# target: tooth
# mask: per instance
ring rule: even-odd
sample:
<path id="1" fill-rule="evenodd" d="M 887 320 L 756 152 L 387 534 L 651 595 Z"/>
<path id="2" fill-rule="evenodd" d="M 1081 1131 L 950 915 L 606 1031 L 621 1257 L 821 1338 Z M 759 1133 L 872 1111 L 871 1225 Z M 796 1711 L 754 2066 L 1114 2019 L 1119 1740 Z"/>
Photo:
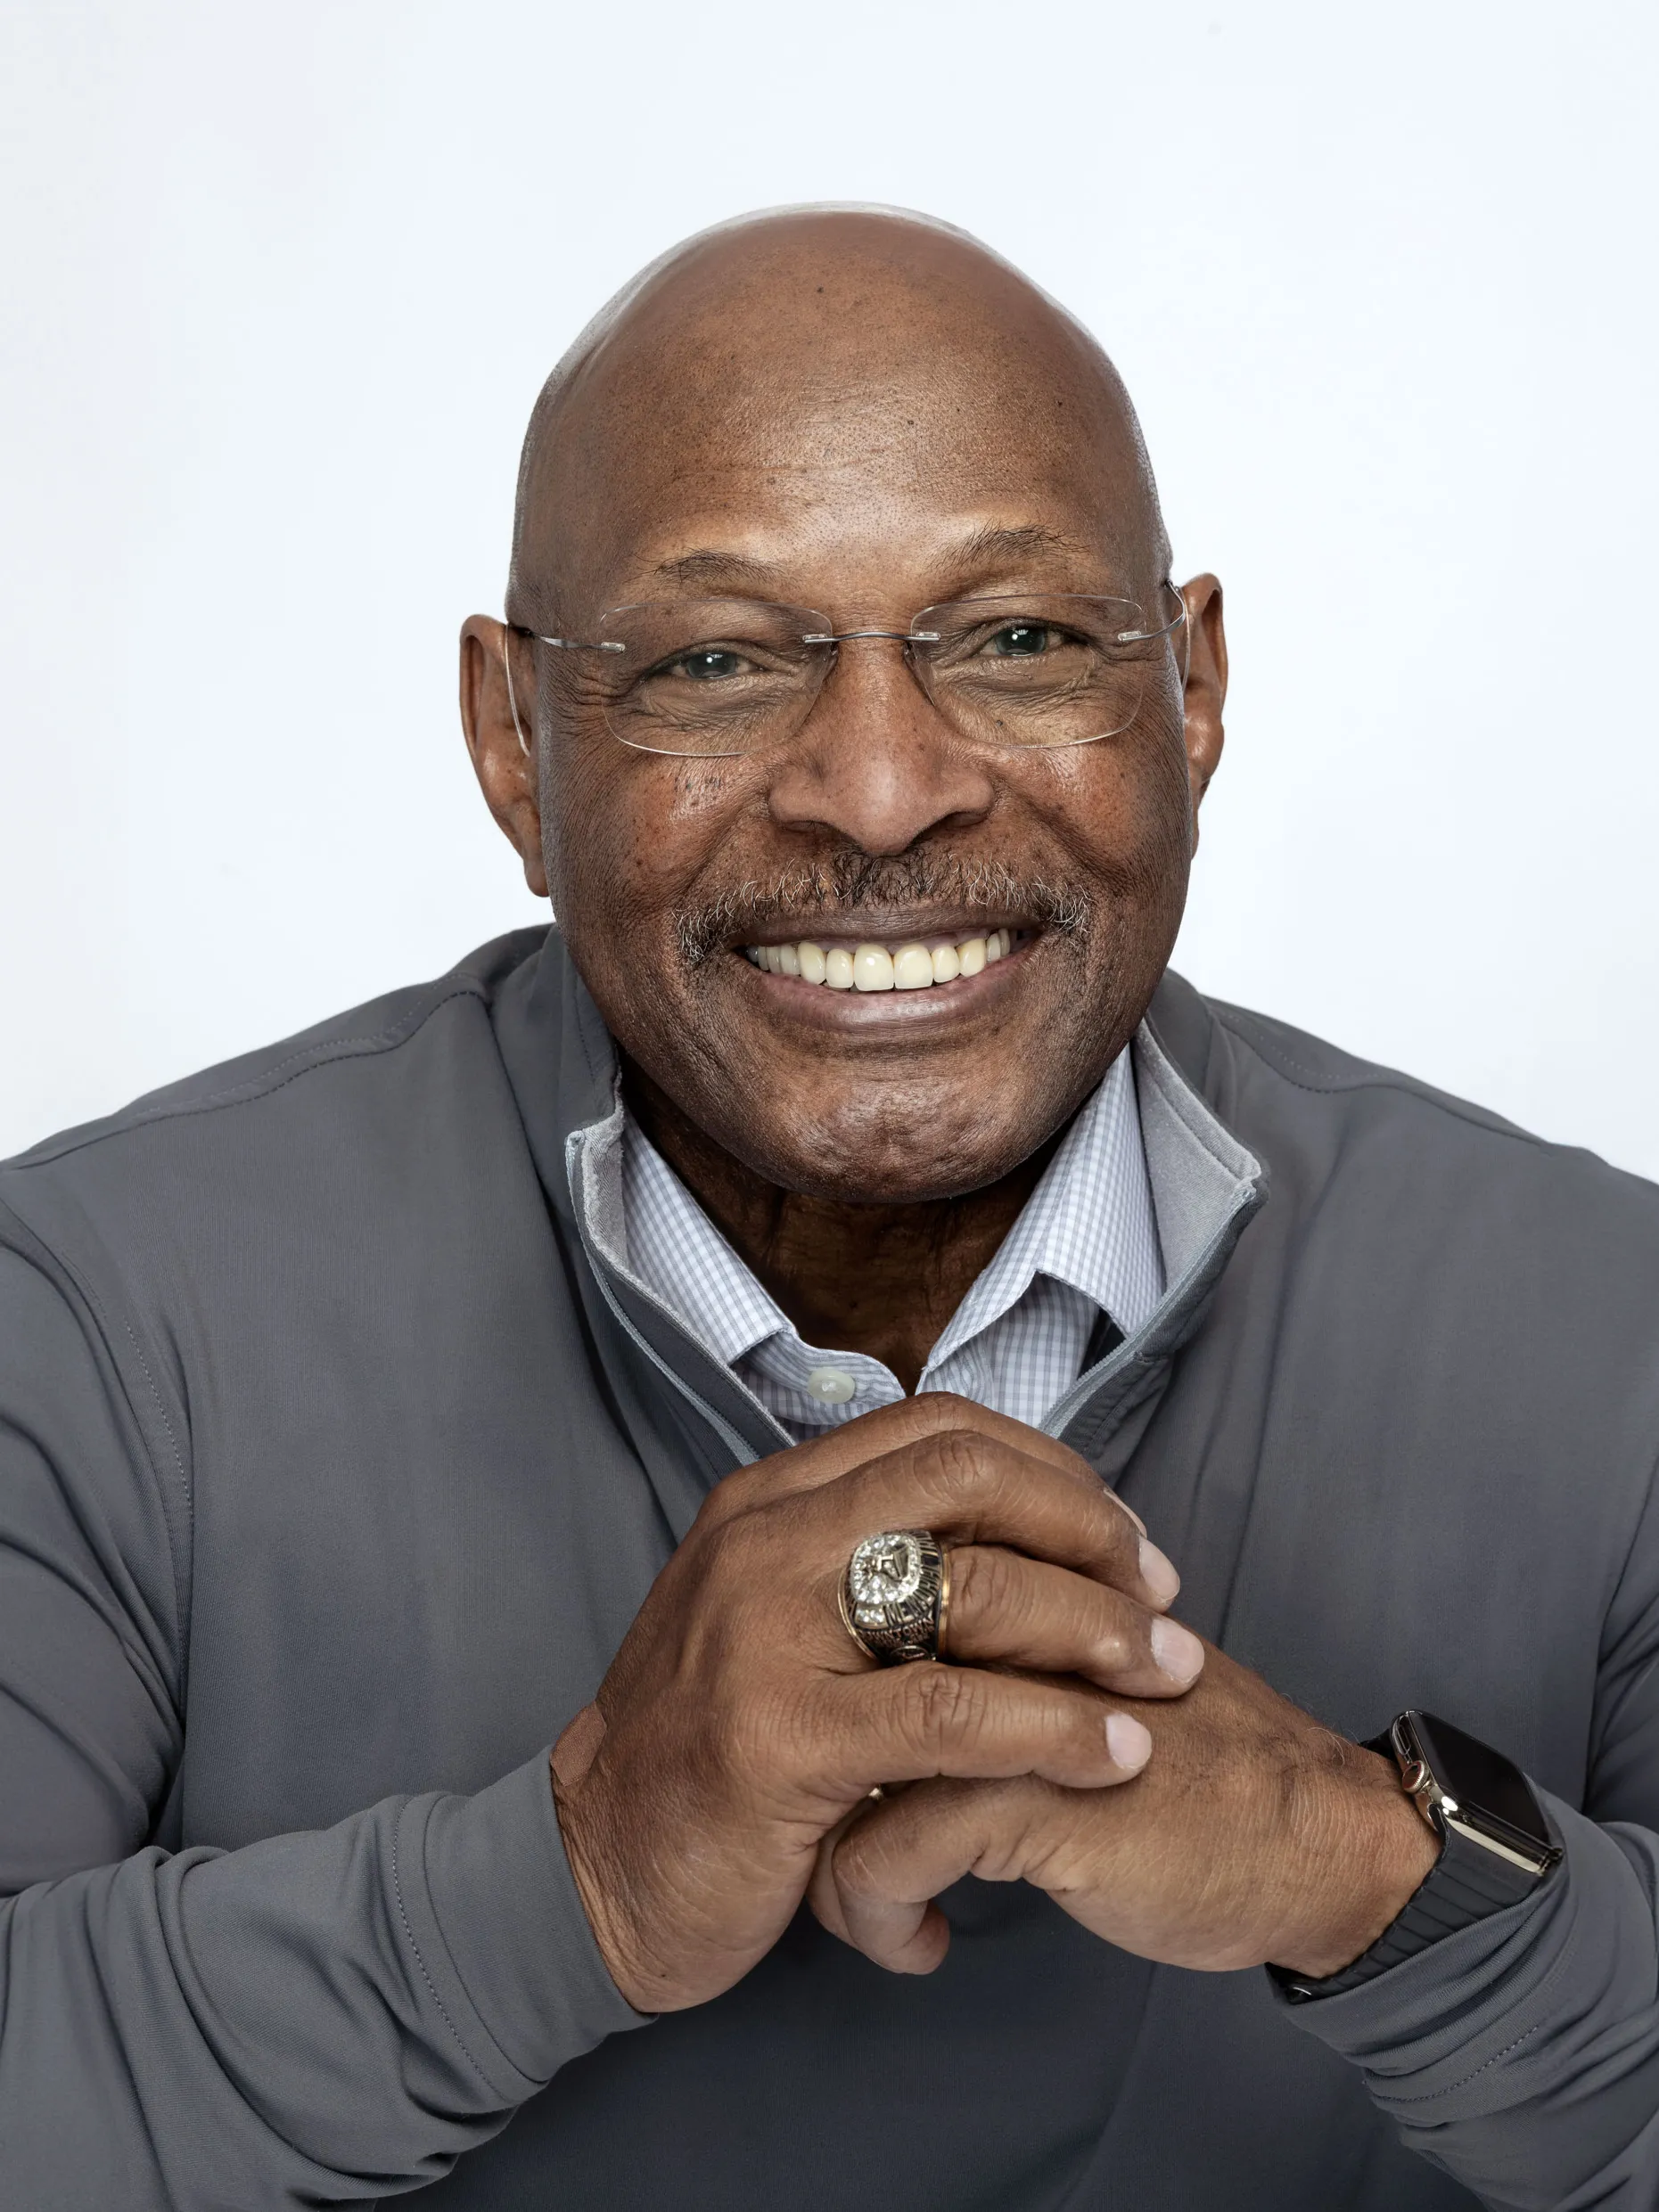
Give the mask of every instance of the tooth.
<path id="1" fill-rule="evenodd" d="M 864 942 L 857 947 L 852 958 L 853 980 L 857 988 L 864 992 L 887 991 L 894 988 L 894 968 L 892 957 L 883 946 Z"/>
<path id="2" fill-rule="evenodd" d="M 988 933 L 985 942 L 985 957 L 987 964 L 1001 960 L 1004 954 L 1003 934 L 999 930 Z"/>
<path id="3" fill-rule="evenodd" d="M 961 973 L 961 964 L 957 947 L 950 943 L 934 946 L 930 954 L 932 979 L 935 983 L 943 983 L 956 979 Z"/>
<path id="4" fill-rule="evenodd" d="M 842 990 L 853 988 L 855 980 L 853 955 L 842 947 L 830 949 L 825 955 L 825 981 L 829 988 Z"/>
<path id="5" fill-rule="evenodd" d="M 957 948 L 962 977 L 971 977 L 979 973 L 987 963 L 987 941 L 981 936 L 959 943 Z"/>
<path id="6" fill-rule="evenodd" d="M 752 965 L 759 969 L 764 965 L 760 956 L 760 948 L 754 946 L 748 946 L 743 948 L 743 956 Z"/>
<path id="7" fill-rule="evenodd" d="M 812 984 L 822 984 L 825 981 L 826 967 L 825 955 L 820 947 L 809 941 L 801 941 L 797 947 L 799 971 L 802 979 Z"/>
<path id="8" fill-rule="evenodd" d="M 924 945 L 912 942 L 902 946 L 892 959 L 893 987 L 901 991 L 930 987 L 933 979 L 932 954 Z"/>
<path id="9" fill-rule="evenodd" d="M 801 964 L 796 946 L 785 943 L 777 948 L 780 971 L 786 976 L 798 977 L 801 972 Z"/>

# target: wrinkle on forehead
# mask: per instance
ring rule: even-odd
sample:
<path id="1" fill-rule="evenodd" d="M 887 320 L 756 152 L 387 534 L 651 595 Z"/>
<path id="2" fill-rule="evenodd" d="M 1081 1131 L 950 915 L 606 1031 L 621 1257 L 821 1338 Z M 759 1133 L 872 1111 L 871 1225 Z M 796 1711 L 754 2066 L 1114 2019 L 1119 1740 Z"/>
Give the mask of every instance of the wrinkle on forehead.
<path id="1" fill-rule="evenodd" d="M 584 573 L 643 540 L 676 537 L 682 518 L 722 519 L 738 530 L 772 503 L 917 490 L 957 507 L 1006 509 L 1012 496 L 1057 487 L 1076 504 L 1080 494 L 1120 559 L 1153 582 L 1167 572 L 1168 555 L 1152 472 L 1133 408 L 1113 365 L 1088 332 L 1018 272 L 970 237 L 929 218 L 879 210 L 807 209 L 743 219 L 688 241 L 642 272 L 596 316 L 547 380 L 531 417 L 520 470 L 508 603 L 516 619 L 583 590 Z"/>

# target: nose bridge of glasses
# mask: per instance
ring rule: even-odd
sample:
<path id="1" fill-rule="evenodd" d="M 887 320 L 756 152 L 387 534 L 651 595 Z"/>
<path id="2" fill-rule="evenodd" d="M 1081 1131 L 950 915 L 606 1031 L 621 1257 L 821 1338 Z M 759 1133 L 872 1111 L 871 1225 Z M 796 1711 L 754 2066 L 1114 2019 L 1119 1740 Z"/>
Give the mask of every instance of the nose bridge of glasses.
<path id="1" fill-rule="evenodd" d="M 803 634 L 801 643 L 813 649 L 816 679 L 812 688 L 814 705 L 839 662 L 841 646 L 851 641 L 890 642 L 905 647 L 903 660 L 913 682 L 932 705 L 932 690 L 925 678 L 925 672 L 909 649 L 913 646 L 936 643 L 940 633 L 918 629 L 914 622 L 904 630 L 875 626 L 863 626 L 839 632 L 828 627 Z"/>
<path id="2" fill-rule="evenodd" d="M 915 622 L 902 629 L 867 625 L 839 632 L 828 627 L 801 635 L 800 643 L 809 649 L 809 682 L 796 709 L 803 722 L 817 717 L 825 696 L 846 702 L 849 676 L 853 692 L 866 709 L 875 698 L 884 697 L 889 709 L 895 709 L 908 720 L 909 712 L 940 715 L 942 708 L 930 682 L 925 656 L 914 653 L 910 648 L 938 643 L 940 633 L 918 627 Z M 885 656 L 877 656 L 855 670 L 851 662 L 842 671 L 841 648 L 848 642 L 891 643 L 905 649 L 897 665 L 885 664 Z M 899 702 L 905 692 L 911 695 L 912 708 L 907 711 Z"/>
<path id="3" fill-rule="evenodd" d="M 886 639 L 907 643 L 931 643 L 939 642 L 940 632 L 919 630 L 913 627 L 902 630 L 877 627 L 861 627 L 838 633 L 831 631 L 810 633 L 804 635 L 801 642 L 809 645 L 832 647 L 856 639 Z"/>
<path id="4" fill-rule="evenodd" d="M 912 647 L 939 644 L 941 632 L 919 627 L 914 619 L 907 628 L 899 629 L 875 626 L 860 627 L 840 632 L 826 630 L 803 637 L 802 643 L 818 649 L 820 687 L 839 661 L 841 646 L 849 642 L 890 642 L 903 647 L 902 662 L 917 690 L 937 709 L 926 656 L 912 652 Z"/>

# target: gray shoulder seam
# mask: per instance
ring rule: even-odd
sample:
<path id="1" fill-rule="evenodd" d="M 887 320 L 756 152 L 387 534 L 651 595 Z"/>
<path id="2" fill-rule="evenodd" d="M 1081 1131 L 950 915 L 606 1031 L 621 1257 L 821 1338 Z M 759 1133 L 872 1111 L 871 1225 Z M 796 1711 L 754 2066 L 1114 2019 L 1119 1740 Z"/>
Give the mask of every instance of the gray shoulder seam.
<path id="1" fill-rule="evenodd" d="M 269 1096 L 306 1075 L 338 1061 L 395 1050 L 412 1039 L 443 1004 L 456 997 L 483 998 L 482 989 L 472 979 L 461 979 L 380 1031 L 306 1047 L 240 1083 L 200 1098 L 122 1114 L 90 1130 L 70 1134 L 56 1145 L 50 1143 L 4 1164 L 8 1171 L 21 1171 L 53 1163 L 78 1151 L 155 1124 L 250 1102 Z"/>
<path id="2" fill-rule="evenodd" d="M 1617 1715 L 1659 1667 L 1659 1650 L 1653 1651 L 1630 1675 L 1620 1684 L 1610 1701 L 1604 1703 L 1602 1696 L 1610 1654 L 1606 1638 L 1607 1618 L 1635 1568 L 1637 1547 L 1648 1506 L 1659 1493 L 1659 1460 L 1658 1456 L 1650 1469 L 1647 1485 L 1633 1517 L 1630 1536 L 1602 1612 L 1602 1634 L 1598 1642 L 1597 1675 L 1587 1759 L 1584 1797 L 1588 1805 L 1597 1766 L 1606 1746 L 1606 1739 Z"/>
<path id="3" fill-rule="evenodd" d="M 122 1324 L 173 1458 L 182 1498 L 183 1538 L 174 1536 L 175 1515 L 168 1510 L 166 1486 L 131 1398 L 121 1360 L 117 1355 L 112 1318 L 96 1290 L 70 1260 L 50 1246 L 0 1198 L 0 1239 L 50 1285 L 73 1315 L 73 1307 L 52 1273 L 59 1270 L 86 1306 L 88 1319 L 99 1339 L 111 1373 L 125 1397 L 136 1436 L 158 1494 L 172 1550 L 171 1564 L 177 1619 L 178 1694 L 184 1696 L 188 1669 L 192 1593 L 189 1563 L 193 1547 L 193 1487 L 174 1421 L 136 1332 L 124 1317 Z"/>
<path id="4" fill-rule="evenodd" d="M 1555 1152 L 1584 1152 L 1583 1147 L 1563 1145 L 1514 1125 L 1475 1106 L 1464 1103 L 1400 1072 L 1362 1062 L 1363 1072 L 1349 1077 L 1327 1076 L 1300 1062 L 1263 1036 L 1250 1032 L 1256 1026 L 1248 1011 L 1210 1001 L 1217 1022 L 1291 1086 L 1321 1096 L 1369 1089 L 1390 1089 L 1474 1127 L 1540 1151 Z M 1614 1173 L 1624 1173 L 1606 1162 L 1598 1162 Z"/>

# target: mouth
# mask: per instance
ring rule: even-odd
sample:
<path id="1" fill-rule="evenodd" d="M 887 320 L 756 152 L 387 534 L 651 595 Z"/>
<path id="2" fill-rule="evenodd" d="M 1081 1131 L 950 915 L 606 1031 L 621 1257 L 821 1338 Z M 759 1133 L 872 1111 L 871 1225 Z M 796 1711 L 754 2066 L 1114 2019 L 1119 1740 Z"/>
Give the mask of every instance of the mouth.
<path id="1" fill-rule="evenodd" d="M 932 991 L 969 980 L 1023 949 L 1039 932 L 1016 927 L 999 927 L 989 930 L 865 939 L 825 936 L 744 945 L 737 948 L 751 964 L 764 972 L 827 990 L 866 994 Z"/>

